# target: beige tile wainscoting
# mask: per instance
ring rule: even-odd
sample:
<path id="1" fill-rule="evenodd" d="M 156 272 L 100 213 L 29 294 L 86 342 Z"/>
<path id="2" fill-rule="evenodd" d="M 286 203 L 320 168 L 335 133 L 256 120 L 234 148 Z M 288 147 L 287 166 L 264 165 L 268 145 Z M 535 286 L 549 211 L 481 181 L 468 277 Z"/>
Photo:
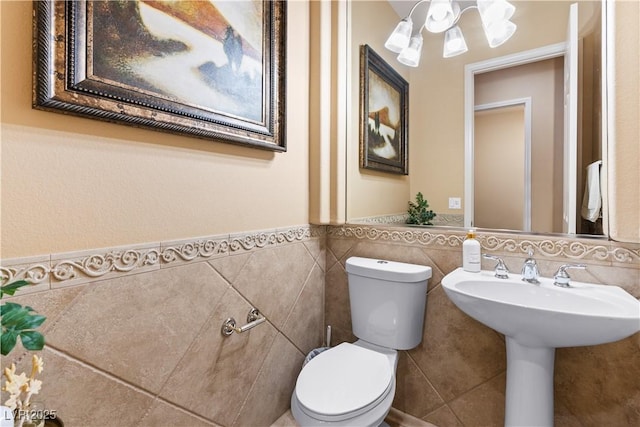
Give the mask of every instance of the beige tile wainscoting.
<path id="1" fill-rule="evenodd" d="M 410 351 L 403 351 L 399 360 L 396 397 L 393 406 L 401 411 L 439 426 L 503 426 L 506 360 L 504 337 L 464 314 L 451 303 L 439 283 L 445 275 L 462 264 L 461 245 L 464 238 L 464 232 L 440 228 L 345 226 L 328 228 L 325 292 L 325 321 L 333 326 L 335 342 L 356 339 L 351 335 L 345 260 L 351 256 L 379 258 L 432 266 L 433 275 L 429 282 L 424 338 L 420 346 Z M 625 340 L 601 346 L 558 349 L 556 353 L 555 398 L 556 426 L 627 426 L 640 424 L 640 333 Z M 542 276 L 550 277 L 562 263 L 577 262 L 587 264 L 587 270 L 571 272 L 575 280 L 616 284 L 623 287 L 636 298 L 640 297 L 640 245 L 618 243 L 595 239 L 576 239 L 518 234 L 478 233 L 483 251 L 503 257 L 510 271 L 519 273 L 529 248 L 533 248 Z M 491 269 L 494 265 L 483 260 L 483 269 Z"/>
<path id="2" fill-rule="evenodd" d="M 46 336 L 44 386 L 39 398 L 47 408 L 57 410 L 67 426 L 253 426 L 292 425 L 289 409 L 290 396 L 305 355 L 322 343 L 325 324 L 333 325 L 333 344 L 352 339 L 344 260 L 353 255 L 430 265 L 434 270 L 429 285 L 424 340 L 417 349 L 401 352 L 394 408 L 388 421 L 394 426 L 502 426 L 506 363 L 503 337 L 463 314 L 448 300 L 439 283 L 444 275 L 461 265 L 461 244 L 465 235 L 461 229 L 372 226 L 302 226 L 289 228 L 1 261 L 2 276 L 31 279 L 33 286 L 12 299 L 29 305 L 48 317 L 43 327 Z M 640 424 L 640 335 L 602 346 L 558 349 L 556 360 L 556 426 L 624 426 Z M 518 272 L 529 248 L 533 248 L 543 276 L 550 276 L 564 262 L 587 263 L 588 269 L 571 274 L 576 280 L 616 284 L 640 298 L 640 246 L 595 239 L 575 239 L 517 234 L 479 233 L 483 251 L 502 256 L 511 271 Z M 268 321 L 245 333 L 223 338 L 219 329 L 228 316 L 243 324 L 250 307 L 257 307 Z M 28 369 L 28 353 L 16 348 L 2 363 L 14 361 Z"/>
<path id="3" fill-rule="evenodd" d="M 321 343 L 323 336 L 323 308 L 325 227 L 302 226 L 284 230 L 274 230 L 108 250 L 56 255 L 37 259 L 2 261 L 2 274 L 17 278 L 32 277 L 37 284 L 26 294 L 13 298 L 48 316 L 44 326 L 47 345 L 44 351 L 43 390 L 37 397 L 51 410 L 56 410 L 68 427 L 137 426 L 268 426 L 289 409 L 292 388 L 306 354 Z M 220 330 L 225 318 L 234 317 L 242 326 L 251 307 L 257 307 L 267 318 L 266 322 L 245 333 L 222 337 Z M 2 363 L 3 367 L 13 359 L 29 370 L 27 353 L 15 349 Z"/>

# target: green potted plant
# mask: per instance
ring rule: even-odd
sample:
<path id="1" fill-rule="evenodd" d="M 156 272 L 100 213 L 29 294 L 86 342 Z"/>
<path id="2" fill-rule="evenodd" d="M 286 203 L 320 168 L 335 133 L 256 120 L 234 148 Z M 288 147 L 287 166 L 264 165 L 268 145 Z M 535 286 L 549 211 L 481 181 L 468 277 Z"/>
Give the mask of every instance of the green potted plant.
<path id="1" fill-rule="evenodd" d="M 46 319 L 46 317 L 38 314 L 30 307 L 10 302 L 6 302 L 0 308 L 0 313 L 2 326 L 1 343 L 1 355 L 6 356 L 15 346 L 19 338 L 25 349 L 32 351 L 37 351 L 42 350 L 44 343 L 44 336 L 36 330 Z M 17 290 L 25 286 L 29 285 L 29 281 L 19 280 L 3 285 L 0 289 L 0 299 L 6 294 L 13 296 Z"/>
<path id="2" fill-rule="evenodd" d="M 44 414 L 40 411 L 35 410 L 31 397 L 39 393 L 43 382 L 35 377 L 43 371 L 43 363 L 42 358 L 35 354 L 32 357 L 32 369 L 29 376 L 24 372 L 17 374 L 16 367 L 14 363 L 4 369 L 3 374 L 5 380 L 2 389 L 9 394 L 9 398 L 4 404 L 13 414 L 15 427 L 39 427 L 45 424 Z M 0 305 L 1 329 L 0 343 L 2 356 L 7 356 L 13 349 L 19 339 L 25 349 L 31 351 L 41 351 L 45 343 L 44 336 L 37 330 L 47 318 L 35 312 L 33 308 L 10 302 Z M 17 290 L 30 284 L 27 280 L 19 280 L 0 286 L 0 299 L 6 294 L 13 296 Z M 5 407 L 2 413 L 6 413 Z"/>
<path id="3" fill-rule="evenodd" d="M 426 225 L 433 225 L 432 222 L 433 218 L 437 215 L 433 211 L 428 209 L 429 207 L 428 201 L 424 198 L 422 192 L 417 192 L 416 199 L 415 203 L 411 201 L 408 202 L 408 218 L 406 222 L 407 224 Z"/>

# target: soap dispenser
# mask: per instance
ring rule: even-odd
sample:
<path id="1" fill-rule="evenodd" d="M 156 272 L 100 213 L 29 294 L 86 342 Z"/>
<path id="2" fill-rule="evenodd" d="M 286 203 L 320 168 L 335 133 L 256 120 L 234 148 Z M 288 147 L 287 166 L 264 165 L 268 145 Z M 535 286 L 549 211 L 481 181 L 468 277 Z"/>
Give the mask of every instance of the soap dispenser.
<path id="1" fill-rule="evenodd" d="M 475 239 L 476 234 L 474 229 L 470 229 L 467 233 L 467 235 L 462 245 L 463 253 L 463 270 L 476 273 L 481 271 L 481 246 L 478 240 Z"/>

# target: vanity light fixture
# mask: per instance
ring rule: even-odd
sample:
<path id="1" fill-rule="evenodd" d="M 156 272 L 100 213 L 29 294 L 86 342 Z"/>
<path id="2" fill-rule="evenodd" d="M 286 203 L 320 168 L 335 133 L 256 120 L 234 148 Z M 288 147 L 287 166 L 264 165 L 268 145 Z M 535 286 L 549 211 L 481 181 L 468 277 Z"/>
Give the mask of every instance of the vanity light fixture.
<path id="1" fill-rule="evenodd" d="M 419 0 L 412 8 L 408 16 L 400 21 L 385 43 L 386 48 L 398 54 L 398 61 L 408 66 L 417 67 L 420 61 L 421 51 L 423 41 L 421 32 L 423 28 L 432 33 L 441 33 L 446 31 L 443 52 L 444 59 L 467 52 L 468 48 L 461 29 L 457 24 L 462 14 L 471 9 L 478 9 L 484 32 L 490 47 L 494 48 L 503 44 L 515 33 L 517 26 L 509 20 L 515 12 L 515 6 L 505 0 L 478 0 L 461 10 L 458 0 Z M 429 3 L 429 7 L 424 24 L 414 34 L 412 16 L 414 11 L 421 3 Z"/>
<path id="2" fill-rule="evenodd" d="M 445 34 L 445 39 L 443 47 L 443 57 L 446 58 L 452 57 L 466 52 L 468 49 L 467 45 L 461 30 L 456 24 L 455 26 L 449 29 Z"/>

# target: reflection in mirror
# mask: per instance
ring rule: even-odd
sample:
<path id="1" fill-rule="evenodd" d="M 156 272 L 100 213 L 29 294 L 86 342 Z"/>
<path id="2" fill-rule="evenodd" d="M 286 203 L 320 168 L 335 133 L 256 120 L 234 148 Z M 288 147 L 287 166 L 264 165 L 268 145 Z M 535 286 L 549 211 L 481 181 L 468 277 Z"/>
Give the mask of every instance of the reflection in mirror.
<path id="1" fill-rule="evenodd" d="M 503 103 L 492 105 L 483 105 L 476 107 L 474 117 L 474 185 L 473 222 L 474 226 L 482 228 L 498 228 L 531 231 L 531 175 L 530 164 L 531 154 L 530 131 L 531 116 L 530 97 L 521 102 Z M 504 180 L 504 176 L 520 176 L 524 179 Z M 523 159 L 523 162 L 515 162 L 510 159 Z"/>
<path id="2" fill-rule="evenodd" d="M 505 57 L 468 66 L 465 113 L 467 124 L 465 159 L 465 225 L 486 228 L 499 228 L 550 233 L 575 232 L 575 224 L 565 227 L 563 220 L 563 185 L 556 185 L 563 181 L 564 127 L 564 93 L 563 58 L 556 55 L 564 55 L 564 43 L 553 48 L 538 49 L 530 54 L 519 53 L 514 57 Z M 497 114 L 507 106 L 523 106 L 521 117 L 504 114 L 497 120 Z M 520 215 L 516 218 L 510 213 L 518 208 Z M 570 142 L 574 151 L 576 141 Z M 514 66 L 510 58 L 519 62 Z M 487 68 L 493 71 L 480 72 Z M 528 62 L 523 64 L 523 56 Z M 575 217 L 575 204 L 572 208 Z"/>
<path id="3" fill-rule="evenodd" d="M 587 171 L 590 164 L 607 162 L 602 155 L 606 130 L 602 125 L 606 105 L 602 97 L 603 54 L 601 56 L 605 6 L 599 1 L 580 1 L 577 19 L 578 49 L 577 114 L 573 128 L 565 131 L 564 76 L 570 1 L 517 1 L 515 12 L 511 19 L 517 26 L 517 31 L 506 43 L 493 49 L 488 46 L 479 15 L 475 13 L 464 13 L 457 23 L 464 34 L 468 52 L 454 57 L 442 58 L 444 34 L 423 33 L 422 57 L 416 69 L 398 63 L 397 54 L 384 48 L 384 43 L 399 21 L 408 14 L 415 1 L 355 1 L 350 4 L 349 36 L 350 64 L 350 97 L 347 137 L 347 222 L 403 223 L 408 201 L 421 191 L 436 214 L 435 225 L 470 226 L 495 229 L 507 229 L 539 233 L 602 234 L 601 215 L 583 215 L 583 199 L 588 205 L 593 192 L 585 196 L 583 191 L 588 188 Z M 358 124 L 352 120 L 358 117 L 358 47 L 366 43 L 409 82 L 409 175 L 404 177 L 358 169 Z M 475 107 L 487 116 L 492 107 L 531 97 L 530 148 L 528 157 L 494 162 L 493 169 L 504 182 L 519 182 L 523 194 L 504 198 L 517 198 L 523 212 L 488 204 L 489 220 L 484 224 L 464 216 L 476 203 L 466 181 L 473 181 L 474 166 L 464 159 L 488 157 L 469 146 L 469 139 L 473 140 Z M 560 51 L 534 62 L 530 60 L 516 64 L 515 70 L 526 66 L 552 69 L 547 86 L 552 90 L 551 107 L 545 107 L 531 94 L 512 92 L 500 99 L 496 98 L 497 84 L 517 80 L 500 67 L 492 69 L 477 68 L 472 74 L 471 89 L 475 86 L 470 115 L 465 104 L 465 73 L 474 66 L 503 58 L 512 58 L 527 52 L 561 47 Z M 565 132 L 574 132 L 579 142 L 572 156 L 564 148 Z M 536 111 L 547 108 L 552 116 L 537 118 Z M 521 81 L 512 84 L 521 89 L 534 86 Z M 573 172 L 569 173 L 565 161 L 573 157 Z M 553 151 L 542 153 L 537 145 L 549 145 Z M 506 169 L 516 163 L 521 166 L 517 172 Z M 568 182 L 573 182 L 573 192 L 564 191 Z M 483 187 L 477 194 L 493 192 Z M 428 1 L 421 9 L 428 9 Z"/>

